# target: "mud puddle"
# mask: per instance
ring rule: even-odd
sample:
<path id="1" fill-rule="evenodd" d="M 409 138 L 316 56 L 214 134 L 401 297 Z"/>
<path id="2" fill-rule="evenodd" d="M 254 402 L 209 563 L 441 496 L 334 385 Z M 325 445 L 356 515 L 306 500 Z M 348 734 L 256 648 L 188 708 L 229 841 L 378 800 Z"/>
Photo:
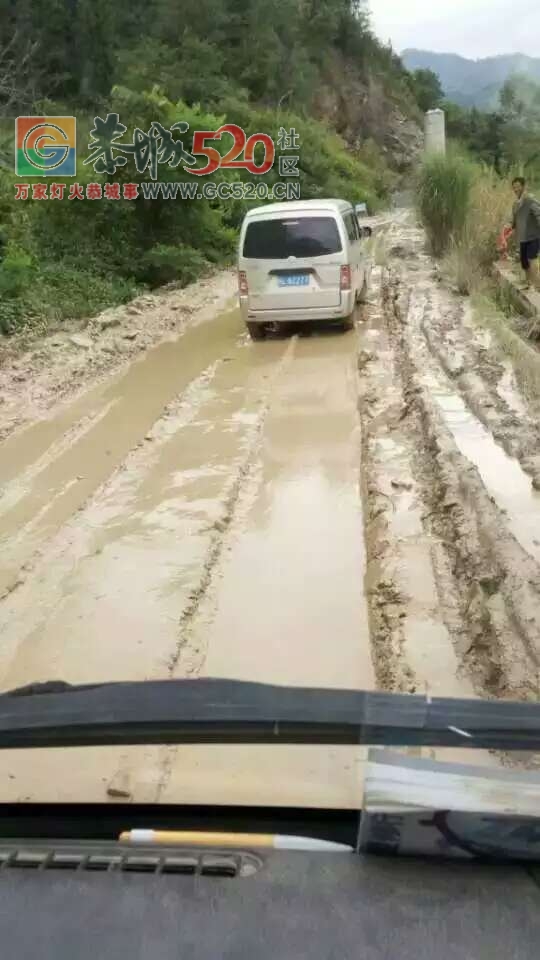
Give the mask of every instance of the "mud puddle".
<path id="1" fill-rule="evenodd" d="M 230 554 L 225 562 L 214 603 L 216 609 L 199 610 L 204 622 L 197 630 L 197 643 L 208 651 L 201 665 L 205 674 L 273 682 L 336 686 L 346 683 L 368 688 L 373 685 L 366 607 L 363 596 L 364 561 L 362 509 L 359 494 L 360 443 L 352 337 L 337 337 L 296 341 L 293 355 L 282 373 L 267 412 L 256 483 L 241 530 L 231 529 Z M 183 673 L 185 661 L 182 656 L 178 665 Z M 206 613 L 213 615 L 210 625 L 206 622 Z M 339 656 L 331 637 L 339 643 Z"/>
<path id="2" fill-rule="evenodd" d="M 491 332 L 478 326 L 475 322 L 475 312 L 470 303 L 466 303 L 463 310 L 463 328 L 472 342 L 482 348 L 490 359 L 497 358 L 497 361 L 502 369 L 502 373 L 496 385 L 497 394 L 504 402 L 512 413 L 523 419 L 527 418 L 529 414 L 526 403 L 520 393 L 516 375 L 511 361 L 502 357 L 495 340 Z"/>
<path id="3" fill-rule="evenodd" d="M 231 317 L 211 346 L 196 339 L 198 361 L 187 359 L 192 381 L 171 400 L 163 383 L 157 389 L 152 376 L 150 405 L 160 413 L 152 425 L 138 414 L 138 440 L 110 474 L 69 517 L 60 516 L 20 588 L 5 598 L 0 608 L 3 623 L 0 672 L 3 689 L 56 676 L 71 682 L 210 675 L 303 685 L 372 687 L 374 683 L 364 593 L 363 518 L 358 489 L 360 445 L 355 370 L 356 336 L 336 334 L 250 343 Z M 245 748 L 183 747 L 174 751 L 146 748 L 39 753 L 0 756 L 5 785 L 3 798 L 104 800 L 120 781 L 130 799 L 145 801 L 227 802 L 349 807 L 360 802 L 362 751 L 346 748 Z M 188 376 L 184 368 L 180 378 L 171 372 L 168 386 L 177 389 Z M 40 474 L 34 463 L 28 483 L 39 490 Z M 116 404 L 124 402 L 118 381 L 110 385 Z M 20 559 L 30 545 L 28 535 L 17 544 Z M 99 423 L 85 425 L 91 433 L 112 414 L 109 410 Z M 130 397 L 148 376 L 131 383 Z"/>
<path id="4" fill-rule="evenodd" d="M 236 285 L 236 277 L 232 270 L 225 270 L 180 289 L 172 285 L 152 293 L 144 293 L 129 303 L 109 308 L 96 317 L 76 321 L 64 320 L 45 336 L 38 336 L 26 330 L 0 342 L 0 439 L 5 439 L 25 426 L 46 416 L 68 397 L 73 402 L 82 389 L 86 391 L 122 369 L 151 347 L 181 334 L 191 327 L 224 312 L 233 301 Z"/>
<path id="5" fill-rule="evenodd" d="M 516 459 L 510 457 L 495 441 L 492 435 L 468 408 L 463 400 L 449 385 L 432 373 L 425 373 L 421 379 L 438 406 L 460 452 L 477 467 L 486 488 L 499 507 L 506 515 L 510 529 L 523 548 L 535 559 L 540 560 L 540 493 L 533 489 L 530 478 L 525 473 Z"/>
<path id="6" fill-rule="evenodd" d="M 526 407 L 517 389 L 516 382 L 516 378 L 511 363 L 504 363 L 504 372 L 497 386 L 497 392 L 507 405 L 509 409 L 520 417 L 525 417 L 527 413 Z"/>
<path id="7" fill-rule="evenodd" d="M 85 502 L 94 491 L 123 461 L 132 447 L 143 439 L 169 400 L 184 389 L 206 367 L 218 358 L 236 349 L 235 342 L 243 335 L 238 312 L 231 311 L 210 322 L 191 328 L 179 339 L 163 343 L 151 350 L 103 389 L 92 390 L 90 397 L 78 400 L 74 409 L 64 410 L 49 421 L 40 422 L 5 442 L 2 459 L 7 478 L 12 470 L 11 463 L 33 463 L 47 448 L 46 461 L 42 467 L 35 466 L 30 481 L 22 475 L 15 482 L 21 494 L 10 507 L 0 515 L 0 546 L 2 550 L 0 569 L 0 597 L 8 593 L 20 581 L 20 571 L 40 545 L 55 533 Z M 65 447 L 66 426 L 82 416 L 90 417 L 89 427 L 75 436 L 74 442 Z M 99 403 L 106 410 L 100 416 Z"/>
<path id="8" fill-rule="evenodd" d="M 261 397 L 285 346 L 272 345 L 263 362 L 254 364 L 244 340 L 228 351 L 229 360 L 215 363 L 188 387 L 149 431 L 147 441 L 134 449 L 120 468 L 79 514 L 73 517 L 47 549 L 47 563 L 39 562 L 28 581 L 13 597 L 4 601 L 3 614 L 7 622 L 0 659 L 4 686 L 17 686 L 30 674 L 43 680 L 61 669 L 63 678 L 76 683 L 93 676 L 95 680 L 162 677 L 177 642 L 180 618 L 192 592 L 197 591 L 209 544 L 226 522 L 228 496 L 259 418 Z M 112 648 L 116 652 L 112 660 L 107 654 Z"/>
<path id="9" fill-rule="evenodd" d="M 298 340 L 280 375 L 266 415 L 257 468 L 246 486 L 238 514 L 229 531 L 218 573 L 185 631 L 174 675 L 229 677 L 272 683 L 371 689 L 374 683 L 364 585 L 365 570 L 362 508 L 359 496 L 360 443 L 354 349 L 355 337 L 339 335 Z M 159 797 L 163 803 L 180 797 L 194 803 L 201 795 L 201 784 L 210 785 L 217 774 L 224 784 L 219 793 L 231 802 L 299 803 L 337 807 L 360 801 L 364 750 L 347 748 L 289 747 L 209 749 L 204 751 L 183 747 L 169 751 L 164 760 L 165 775 Z"/>

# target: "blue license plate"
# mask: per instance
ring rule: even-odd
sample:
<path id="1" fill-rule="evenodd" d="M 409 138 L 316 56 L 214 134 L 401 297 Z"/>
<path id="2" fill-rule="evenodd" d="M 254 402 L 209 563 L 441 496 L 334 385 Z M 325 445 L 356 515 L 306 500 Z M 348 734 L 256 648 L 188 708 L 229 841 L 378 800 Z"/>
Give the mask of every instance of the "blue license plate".
<path id="1" fill-rule="evenodd" d="M 278 284 L 280 287 L 289 286 L 305 286 L 309 285 L 309 274 L 290 274 L 288 275 L 282 275 L 278 277 Z"/>

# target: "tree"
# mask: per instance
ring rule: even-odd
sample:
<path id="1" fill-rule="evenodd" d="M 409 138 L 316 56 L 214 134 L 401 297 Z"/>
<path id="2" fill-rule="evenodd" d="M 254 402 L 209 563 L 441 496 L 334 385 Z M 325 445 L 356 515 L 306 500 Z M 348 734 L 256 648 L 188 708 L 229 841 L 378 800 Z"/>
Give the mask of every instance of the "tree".
<path id="1" fill-rule="evenodd" d="M 515 75 L 508 79 L 500 93 L 501 114 L 503 123 L 503 148 L 508 165 L 523 172 L 530 178 L 536 180 L 540 172 L 540 86 L 527 76 Z"/>
<path id="2" fill-rule="evenodd" d="M 410 88 L 420 108 L 424 112 L 437 107 L 441 104 L 444 94 L 438 75 L 429 69 L 421 69 L 414 71 L 411 75 Z"/>
<path id="3" fill-rule="evenodd" d="M 11 117 L 30 108 L 38 94 L 39 86 L 39 75 L 36 70 L 33 63 L 37 47 L 36 43 L 30 40 L 22 41 L 16 32 L 7 44 L 0 46 L 0 117 Z"/>

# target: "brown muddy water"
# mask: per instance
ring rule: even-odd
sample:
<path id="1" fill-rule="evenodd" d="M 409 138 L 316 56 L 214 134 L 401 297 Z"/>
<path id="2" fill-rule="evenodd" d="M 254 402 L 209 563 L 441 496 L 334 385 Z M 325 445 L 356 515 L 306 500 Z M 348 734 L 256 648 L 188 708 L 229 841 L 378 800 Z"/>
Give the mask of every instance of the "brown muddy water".
<path id="1" fill-rule="evenodd" d="M 374 685 L 363 584 L 364 562 L 355 335 L 324 331 L 251 344 L 234 309 L 153 349 L 119 375 L 5 442 L 0 466 L 1 632 L 0 666 L 2 689 L 57 678 L 71 682 L 192 676 L 214 676 L 303 685 L 369 688 Z M 183 747 L 176 750 L 157 749 L 38 751 L 0 756 L 4 799 L 100 800 L 119 782 L 133 800 L 351 805 L 358 803 L 362 752 L 348 749 Z"/>
<path id="2" fill-rule="evenodd" d="M 540 560 L 540 492 L 533 488 L 530 477 L 523 471 L 517 459 L 510 457 L 494 439 L 492 435 L 467 407 L 463 400 L 445 379 L 442 373 L 438 376 L 429 373 L 424 375 L 423 380 L 439 408 L 460 452 L 464 454 L 468 461 L 476 466 L 486 489 L 493 498 L 507 519 L 508 524 L 518 542 L 535 560 Z M 515 395 L 508 390 L 507 395 Z"/>

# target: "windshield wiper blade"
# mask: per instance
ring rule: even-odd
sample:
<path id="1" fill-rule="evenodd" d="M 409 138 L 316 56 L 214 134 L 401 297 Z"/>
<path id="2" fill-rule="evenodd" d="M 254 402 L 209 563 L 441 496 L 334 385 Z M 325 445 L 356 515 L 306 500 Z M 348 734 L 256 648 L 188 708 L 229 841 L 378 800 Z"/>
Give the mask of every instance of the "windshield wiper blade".
<path id="1" fill-rule="evenodd" d="M 274 686 L 230 680 L 202 679 L 134 682 L 71 686 L 58 682 L 27 687 L 0 696 L 0 749 L 15 748 L 146 744 L 304 744 L 422 746 L 436 746 L 515 750 L 536 750 L 540 748 L 540 704 L 437 698 L 386 693 Z"/>

